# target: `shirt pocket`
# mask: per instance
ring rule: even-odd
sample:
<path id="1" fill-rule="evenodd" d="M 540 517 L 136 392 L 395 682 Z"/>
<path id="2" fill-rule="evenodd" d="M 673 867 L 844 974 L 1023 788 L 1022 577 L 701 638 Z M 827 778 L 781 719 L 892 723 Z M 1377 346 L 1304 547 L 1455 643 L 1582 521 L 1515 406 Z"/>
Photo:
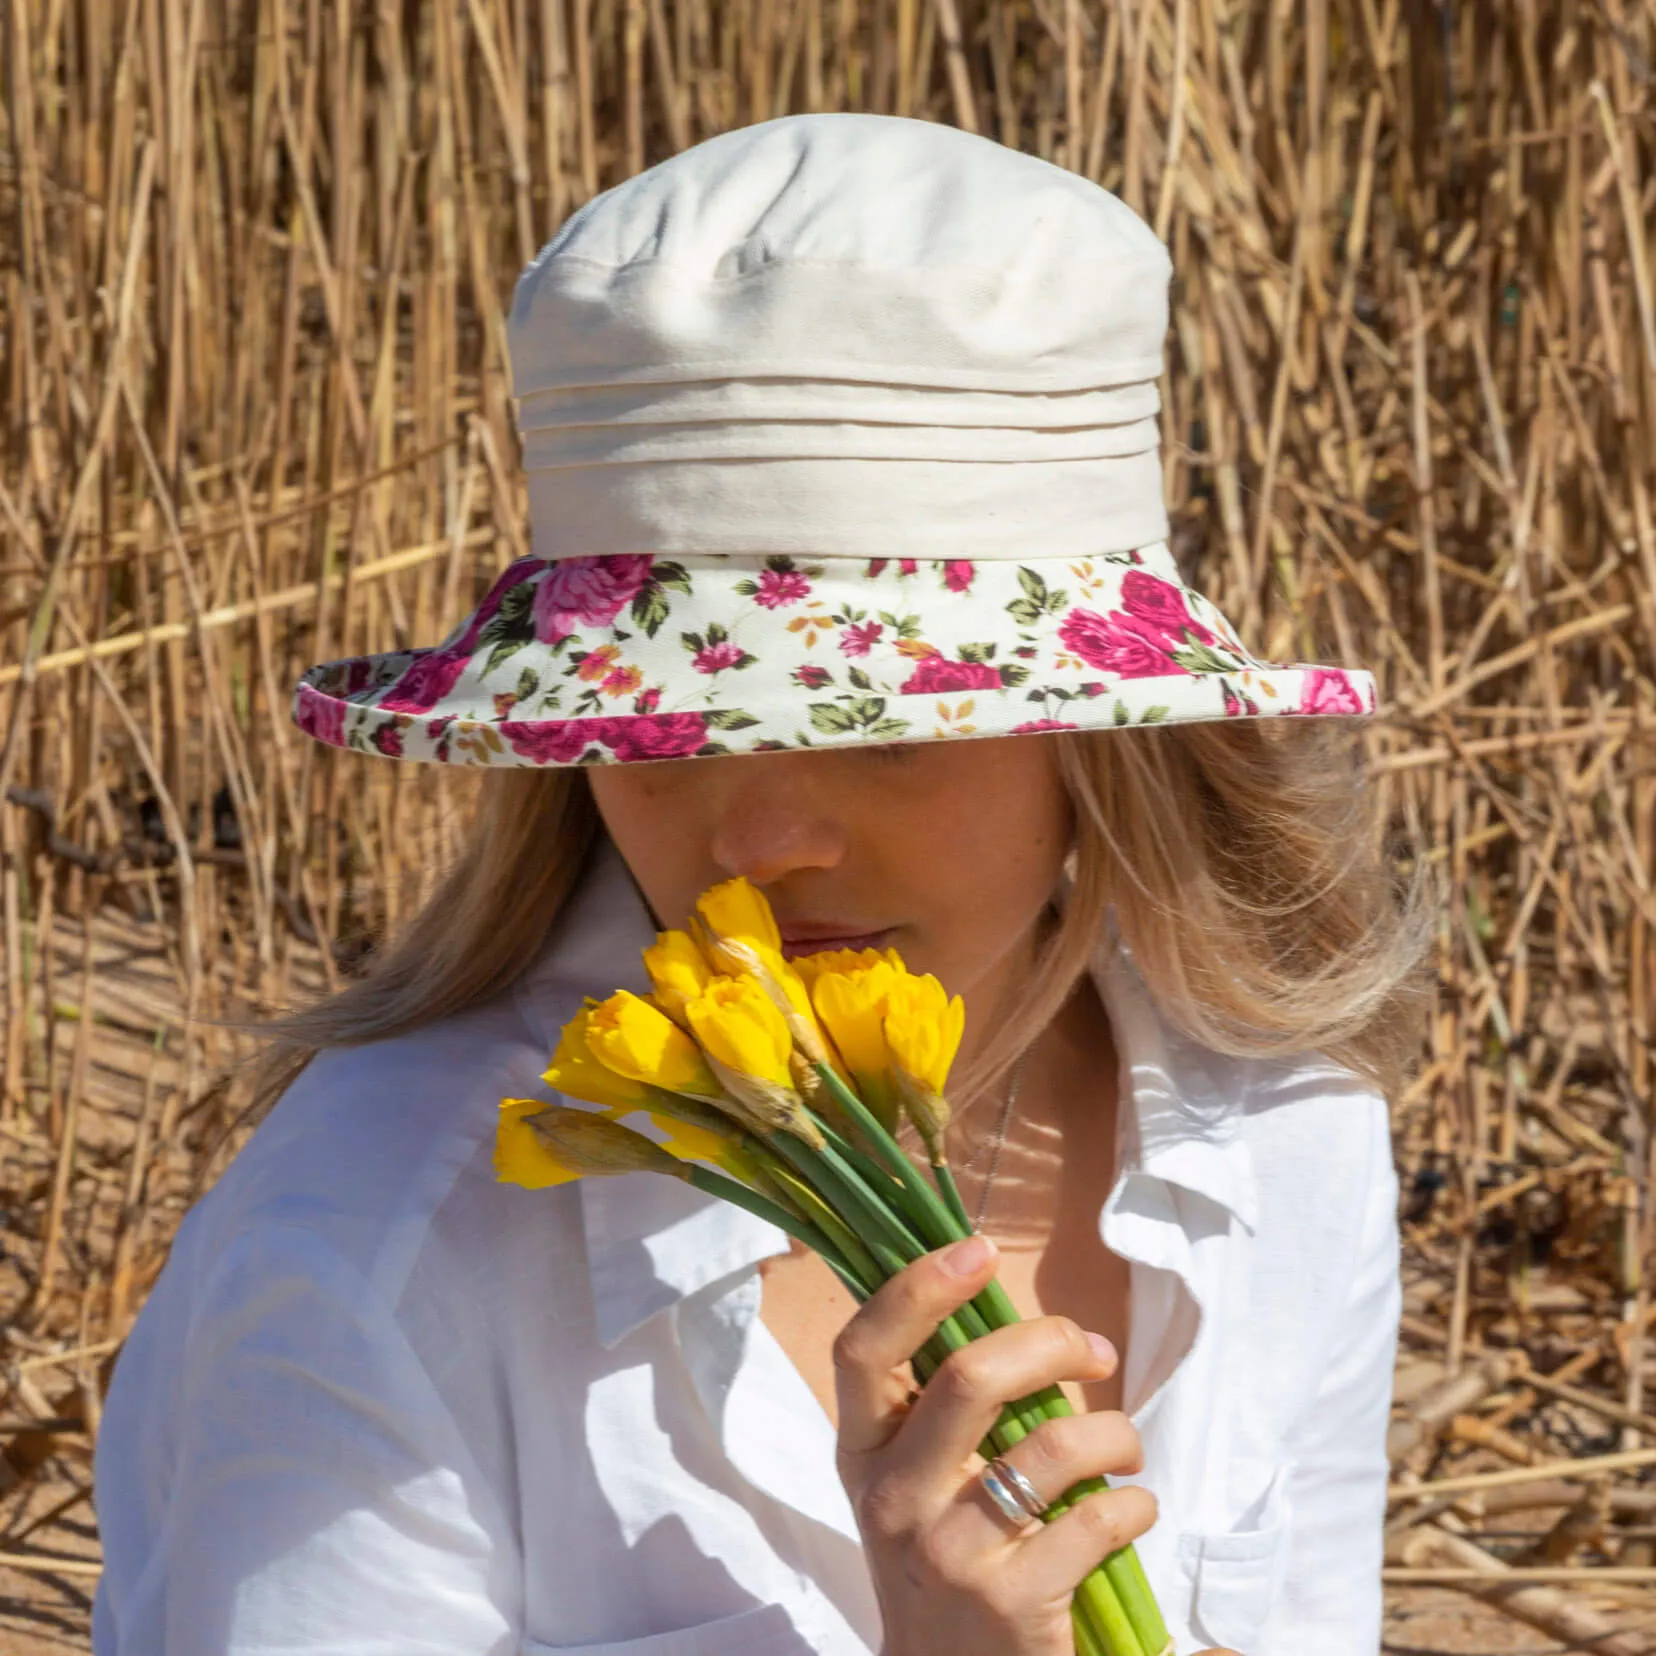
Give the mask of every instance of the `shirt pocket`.
<path id="1" fill-rule="evenodd" d="M 1289 1504 L 1287 1488 L 1291 1465 L 1273 1468 L 1262 1493 L 1251 1502 L 1237 1526 L 1227 1531 L 1183 1532 L 1177 1542 L 1177 1558 L 1183 1574 L 1191 1584 L 1191 1631 L 1212 1644 L 1254 1656 L 1281 1587 L 1289 1552 Z"/>
<path id="2" fill-rule="evenodd" d="M 779 1603 L 756 1606 L 709 1623 L 632 1639 L 580 1645 L 554 1645 L 526 1637 L 520 1647 L 520 1656 L 811 1656 L 812 1649 L 784 1608 Z"/>

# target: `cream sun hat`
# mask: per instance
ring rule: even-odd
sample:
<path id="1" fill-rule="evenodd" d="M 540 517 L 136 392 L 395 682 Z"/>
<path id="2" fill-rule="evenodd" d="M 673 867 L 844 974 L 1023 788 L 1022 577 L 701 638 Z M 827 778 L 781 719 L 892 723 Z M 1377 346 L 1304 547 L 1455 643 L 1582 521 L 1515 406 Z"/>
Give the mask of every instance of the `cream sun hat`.
<path id="1" fill-rule="evenodd" d="M 1286 714 L 1355 715 L 1374 711 L 1375 685 L 1367 671 L 1256 660 L 1216 609 L 1183 582 L 1168 549 L 1157 419 L 1171 262 L 1152 230 L 1116 197 L 1068 170 L 948 125 L 869 113 L 784 116 L 713 137 L 600 194 L 571 215 L 518 281 L 507 331 L 530 506 L 533 554 L 507 567 L 480 606 L 440 646 L 322 664 L 303 675 L 293 709 L 302 729 L 332 745 L 447 763 L 550 766 Z"/>

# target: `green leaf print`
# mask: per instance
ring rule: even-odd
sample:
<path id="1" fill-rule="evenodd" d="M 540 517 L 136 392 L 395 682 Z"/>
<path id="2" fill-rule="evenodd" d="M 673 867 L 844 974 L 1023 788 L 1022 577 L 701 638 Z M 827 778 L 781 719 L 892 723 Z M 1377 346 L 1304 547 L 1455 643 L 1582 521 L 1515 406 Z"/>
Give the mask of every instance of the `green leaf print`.
<path id="1" fill-rule="evenodd" d="M 1200 643 L 1189 642 L 1185 645 L 1171 650 L 1169 654 L 1171 660 L 1191 673 L 1226 673 L 1234 671 L 1239 664 L 1235 660 Z"/>
<path id="2" fill-rule="evenodd" d="M 631 619 L 650 637 L 654 637 L 669 614 L 669 604 L 661 584 L 652 579 L 635 595 L 630 608 Z"/>
<path id="3" fill-rule="evenodd" d="M 857 728 L 855 719 L 848 709 L 833 703 L 815 703 L 808 706 L 809 719 L 813 728 L 823 734 L 832 735 L 849 733 Z"/>

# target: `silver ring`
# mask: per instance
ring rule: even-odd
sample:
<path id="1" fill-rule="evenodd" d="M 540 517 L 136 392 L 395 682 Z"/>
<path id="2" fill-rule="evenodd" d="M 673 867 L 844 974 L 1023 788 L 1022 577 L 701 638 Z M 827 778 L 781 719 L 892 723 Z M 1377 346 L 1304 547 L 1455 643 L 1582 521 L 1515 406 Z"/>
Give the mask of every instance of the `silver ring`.
<path id="1" fill-rule="evenodd" d="M 1000 1512 L 1021 1532 L 1033 1521 L 1032 1516 L 1023 1506 L 1018 1498 L 997 1473 L 996 1467 L 1005 1465 L 997 1459 L 986 1466 L 980 1476 L 980 1481 Z"/>
<path id="2" fill-rule="evenodd" d="M 1016 1467 L 1002 1457 L 997 1457 L 990 1463 L 1001 1480 L 1010 1487 L 1023 1510 L 1030 1517 L 1038 1520 L 1043 1517 L 1050 1504 L 1043 1500 L 1029 1479 Z"/>

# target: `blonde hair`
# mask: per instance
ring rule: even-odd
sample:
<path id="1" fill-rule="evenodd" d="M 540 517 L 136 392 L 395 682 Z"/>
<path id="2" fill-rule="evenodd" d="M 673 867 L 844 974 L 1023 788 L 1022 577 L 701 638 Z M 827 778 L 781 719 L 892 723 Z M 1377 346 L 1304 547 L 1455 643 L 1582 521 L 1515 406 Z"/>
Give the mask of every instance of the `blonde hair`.
<path id="1" fill-rule="evenodd" d="M 1320 1052 L 1392 1096 L 1418 1046 L 1418 968 L 1429 930 L 1420 858 L 1406 887 L 1393 876 L 1377 791 L 1365 780 L 1357 733 L 1344 721 L 1285 719 L 1213 722 L 1052 735 L 1061 775 L 1074 809 L 1073 880 L 1060 917 L 1047 929 L 1021 1001 L 952 1091 L 967 1098 L 994 1084 L 1071 997 L 1097 947 L 1108 907 L 1159 1010 L 1174 1026 L 1211 1049 L 1248 1058 Z M 583 771 L 520 769 L 488 775 L 469 842 L 425 906 L 361 979 L 323 1002 L 264 1027 L 276 1044 L 252 1108 L 262 1114 L 319 1049 L 392 1037 L 484 1001 L 506 987 L 533 963 L 573 888 L 598 832 L 598 816 Z"/>

